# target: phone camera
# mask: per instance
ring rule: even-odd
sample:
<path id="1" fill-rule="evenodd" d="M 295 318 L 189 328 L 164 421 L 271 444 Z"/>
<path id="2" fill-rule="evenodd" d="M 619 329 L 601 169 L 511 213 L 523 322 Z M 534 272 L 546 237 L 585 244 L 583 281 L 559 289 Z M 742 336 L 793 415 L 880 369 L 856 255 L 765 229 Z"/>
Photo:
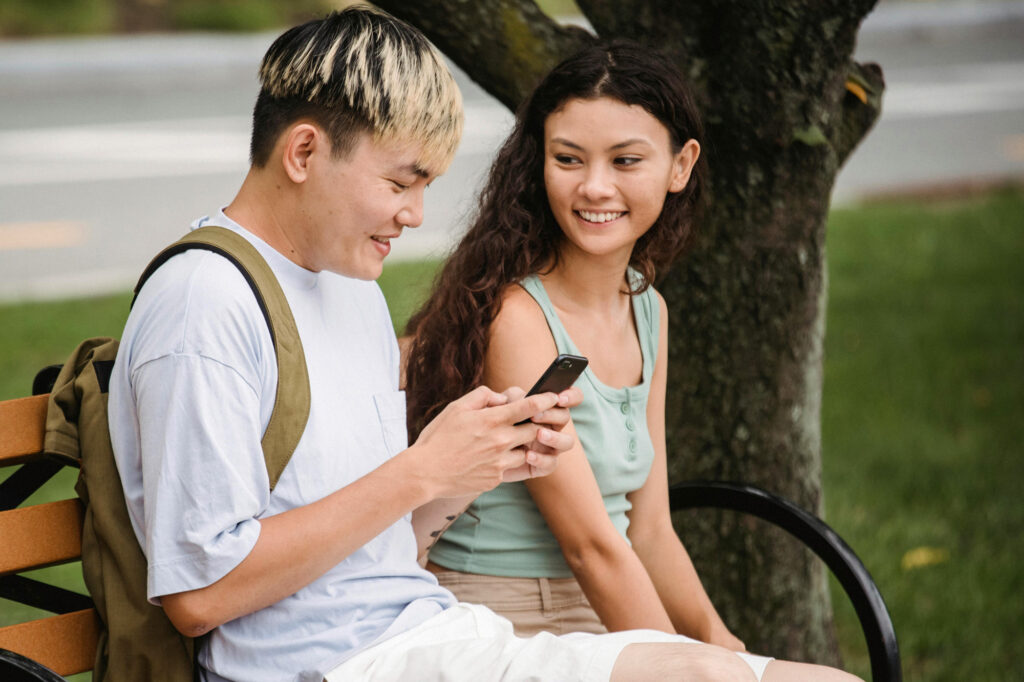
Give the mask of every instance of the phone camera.
<path id="1" fill-rule="evenodd" d="M 565 369 L 569 369 L 572 365 L 572 361 L 567 359 L 563 360 L 559 363 L 559 368 L 565 370 Z"/>

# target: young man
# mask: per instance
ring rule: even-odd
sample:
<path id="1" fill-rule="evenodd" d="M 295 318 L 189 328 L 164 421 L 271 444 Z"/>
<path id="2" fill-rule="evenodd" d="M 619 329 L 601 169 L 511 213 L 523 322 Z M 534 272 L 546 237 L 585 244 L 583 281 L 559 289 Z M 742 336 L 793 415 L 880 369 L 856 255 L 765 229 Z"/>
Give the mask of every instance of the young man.
<path id="1" fill-rule="evenodd" d="M 376 283 L 392 239 L 421 222 L 423 190 L 450 162 L 462 130 L 460 93 L 438 54 L 416 30 L 382 13 L 355 8 L 291 29 L 272 44 L 260 68 L 262 88 L 255 107 L 250 170 L 235 199 L 219 213 L 196 223 L 226 226 L 248 239 L 265 258 L 285 292 L 302 341 L 309 373 L 312 406 L 303 436 L 276 486 L 270 490 L 260 443 L 276 398 L 277 370 L 271 337 L 252 292 L 236 268 L 216 254 L 194 250 L 174 257 L 156 272 L 141 291 L 125 328 L 109 391 L 110 433 L 134 528 L 148 560 L 148 593 L 183 634 L 203 638 L 198 659 L 205 680 L 260 680 L 610 679 L 637 680 L 695 671 L 695 679 L 751 680 L 752 669 L 731 653 L 704 645 L 627 644 L 658 640 L 659 632 L 517 640 L 507 622 L 482 608 L 458 603 L 416 560 L 474 496 L 502 481 L 549 473 L 573 439 L 559 432 L 580 392 L 525 397 L 516 389 L 500 395 L 482 386 L 447 407 L 411 446 L 407 444 L 404 395 L 398 388 L 398 350 L 385 303 Z"/>

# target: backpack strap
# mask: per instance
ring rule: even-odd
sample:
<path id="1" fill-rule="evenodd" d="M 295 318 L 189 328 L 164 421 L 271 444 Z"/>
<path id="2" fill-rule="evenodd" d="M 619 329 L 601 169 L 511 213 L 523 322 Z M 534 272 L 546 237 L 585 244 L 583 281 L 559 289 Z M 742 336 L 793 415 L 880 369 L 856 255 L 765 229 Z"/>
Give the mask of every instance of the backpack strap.
<path id="1" fill-rule="evenodd" d="M 144 270 L 134 290 L 133 305 L 143 285 L 156 270 L 174 255 L 193 249 L 201 249 L 214 252 L 229 260 L 243 275 L 253 292 L 269 328 L 277 359 L 278 381 L 276 396 L 271 416 L 261 442 L 272 491 L 295 450 L 307 424 L 311 401 L 308 372 L 301 340 L 286 297 L 269 265 L 256 248 L 246 238 L 231 230 L 218 226 L 204 226 L 191 232 L 159 253 Z"/>

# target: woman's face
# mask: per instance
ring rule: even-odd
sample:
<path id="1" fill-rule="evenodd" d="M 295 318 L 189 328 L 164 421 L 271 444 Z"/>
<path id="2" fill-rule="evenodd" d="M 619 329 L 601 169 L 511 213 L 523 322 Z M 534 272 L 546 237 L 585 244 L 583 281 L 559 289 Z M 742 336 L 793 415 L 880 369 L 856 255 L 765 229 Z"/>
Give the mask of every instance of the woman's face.
<path id="1" fill-rule="evenodd" d="M 684 189 L 699 153 L 699 144 L 690 139 L 678 153 L 673 153 L 669 131 L 659 120 L 638 105 L 627 105 L 616 99 L 602 97 L 595 99 L 573 99 L 547 117 L 544 128 L 544 181 L 551 210 L 570 244 L 584 252 L 595 255 L 624 255 L 627 261 L 635 243 L 653 224 L 660 214 L 667 194 Z"/>

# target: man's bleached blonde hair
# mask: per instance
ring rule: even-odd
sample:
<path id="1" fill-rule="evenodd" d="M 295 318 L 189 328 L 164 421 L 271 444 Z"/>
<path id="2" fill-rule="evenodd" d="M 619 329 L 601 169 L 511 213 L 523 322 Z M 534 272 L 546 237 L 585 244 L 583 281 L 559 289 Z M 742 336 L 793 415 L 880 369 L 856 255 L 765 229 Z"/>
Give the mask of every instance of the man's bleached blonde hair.
<path id="1" fill-rule="evenodd" d="M 258 167 L 265 165 L 280 133 L 295 121 L 309 117 L 328 133 L 335 156 L 348 154 L 360 134 L 369 132 L 376 140 L 417 146 L 421 149 L 420 168 L 435 175 L 447 170 L 462 135 L 463 117 L 461 94 L 440 54 L 417 29 L 379 10 L 360 5 L 293 28 L 278 37 L 265 54 L 259 73 L 261 88 L 254 111 L 251 162 Z"/>

